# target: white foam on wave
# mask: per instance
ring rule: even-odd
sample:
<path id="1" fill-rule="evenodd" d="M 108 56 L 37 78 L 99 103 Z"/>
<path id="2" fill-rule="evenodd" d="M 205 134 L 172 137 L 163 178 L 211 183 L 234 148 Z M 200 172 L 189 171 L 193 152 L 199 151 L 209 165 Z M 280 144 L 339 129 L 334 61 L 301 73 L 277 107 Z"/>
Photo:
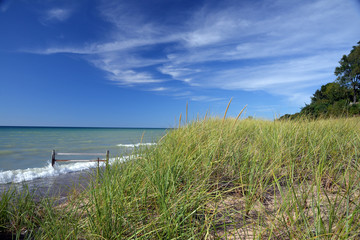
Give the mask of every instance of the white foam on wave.
<path id="1" fill-rule="evenodd" d="M 50 177 L 73 172 L 77 172 L 97 167 L 97 162 L 76 162 L 78 163 L 64 164 L 55 164 L 53 168 L 49 162 L 46 167 L 39 168 L 35 168 L 21 169 L 4 171 L 0 172 L 0 184 L 13 183 L 17 183 L 21 182 L 34 180 L 34 179 Z M 109 160 L 109 165 L 115 161 L 115 157 Z M 99 163 L 100 167 L 105 165 L 105 163 Z M 126 160 L 126 158 L 121 158 L 120 161 Z"/>
<path id="2" fill-rule="evenodd" d="M 152 146 L 157 144 L 155 143 L 139 143 L 135 144 L 118 144 L 117 146 L 121 147 L 125 147 L 132 148 L 143 146 Z"/>

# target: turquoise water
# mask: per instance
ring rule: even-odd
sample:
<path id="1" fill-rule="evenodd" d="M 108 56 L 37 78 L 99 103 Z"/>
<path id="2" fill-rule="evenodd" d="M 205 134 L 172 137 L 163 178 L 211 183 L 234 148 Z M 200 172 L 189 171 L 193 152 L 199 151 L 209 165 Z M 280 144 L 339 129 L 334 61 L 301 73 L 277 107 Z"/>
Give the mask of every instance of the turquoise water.
<path id="1" fill-rule="evenodd" d="M 130 155 L 132 151 L 142 143 L 142 145 L 149 146 L 157 142 L 160 138 L 166 134 L 166 129 L 139 129 L 117 128 L 78 128 L 56 127 L 0 127 L 0 183 L 18 182 L 31 180 L 48 176 L 64 174 L 71 172 L 78 171 L 93 167 L 93 163 L 56 164 L 55 168 L 51 168 L 51 153 L 53 149 L 59 152 L 104 153 L 109 149 L 111 158 L 118 156 L 123 156 Z M 85 159 L 81 156 L 80 159 Z"/>

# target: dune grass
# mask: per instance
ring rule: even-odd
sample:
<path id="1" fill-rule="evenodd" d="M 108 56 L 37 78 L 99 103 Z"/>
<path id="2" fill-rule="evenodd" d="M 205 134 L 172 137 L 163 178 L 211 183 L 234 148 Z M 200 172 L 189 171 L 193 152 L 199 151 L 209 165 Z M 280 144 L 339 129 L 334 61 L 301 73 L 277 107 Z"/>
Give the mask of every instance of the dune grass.
<path id="1" fill-rule="evenodd" d="M 30 192 L 20 196 L 11 190 L 2 194 L 0 204 L 0 232 L 11 233 L 26 239 L 360 239 L 360 118 L 285 121 L 239 120 L 225 117 L 221 119 L 214 117 L 191 122 L 175 130 L 170 130 L 155 147 L 137 149 L 133 156 L 126 162 L 117 162 L 101 170 L 84 192 L 72 194 L 65 204 L 55 206 L 51 200 L 45 199 L 36 203 L 32 200 Z"/>

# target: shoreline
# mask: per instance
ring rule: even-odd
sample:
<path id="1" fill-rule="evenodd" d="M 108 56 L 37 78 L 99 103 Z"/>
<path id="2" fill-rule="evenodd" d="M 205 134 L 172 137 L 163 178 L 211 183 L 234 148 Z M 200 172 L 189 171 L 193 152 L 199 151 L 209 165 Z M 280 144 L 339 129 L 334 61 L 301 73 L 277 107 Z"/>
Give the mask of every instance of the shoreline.
<path id="1" fill-rule="evenodd" d="M 55 176 L 50 176 L 43 178 L 37 178 L 32 180 L 15 183 L 0 184 L 0 192 L 1 194 L 9 190 L 9 189 L 13 189 L 17 192 L 21 192 L 28 189 L 30 192 L 34 193 L 34 200 L 38 200 L 45 197 L 56 198 L 61 202 L 66 201 L 69 193 L 75 189 L 77 191 L 81 191 L 87 187 L 89 183 L 90 179 L 96 171 L 96 169 L 92 168 L 90 169 L 62 174 Z"/>
<path id="2" fill-rule="evenodd" d="M 360 141 L 357 131 L 359 119 L 334 119 L 310 121 L 277 121 L 271 122 L 258 120 L 210 119 L 195 122 L 170 133 L 155 147 L 146 151 L 140 151 L 134 156 L 134 160 L 112 165 L 97 175 L 93 174 L 95 169 L 27 182 L 36 187 L 38 196 L 52 196 L 63 197 L 41 201 L 34 201 L 25 194 L 5 194 L 1 201 L 3 208 L 1 221 L 3 228 L 0 233 L 11 234 L 29 239 L 50 239 L 56 236 L 60 239 L 91 239 L 97 236 L 106 239 L 222 239 L 226 238 L 239 239 L 265 238 L 270 239 L 311 239 L 325 236 L 338 239 L 358 239 L 360 216 L 359 205 L 360 177 L 358 152 Z M 92 183 L 90 176 L 97 176 L 97 182 Z"/>

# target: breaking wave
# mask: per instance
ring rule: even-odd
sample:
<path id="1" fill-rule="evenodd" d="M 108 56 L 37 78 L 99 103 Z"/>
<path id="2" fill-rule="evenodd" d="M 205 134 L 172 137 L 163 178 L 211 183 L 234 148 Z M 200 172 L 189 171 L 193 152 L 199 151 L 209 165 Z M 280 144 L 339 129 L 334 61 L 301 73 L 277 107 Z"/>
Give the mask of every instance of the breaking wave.
<path id="1" fill-rule="evenodd" d="M 117 146 L 121 147 L 125 147 L 132 148 L 143 146 L 152 146 L 157 144 L 155 143 L 139 143 L 135 144 L 118 144 Z"/>
<path id="2" fill-rule="evenodd" d="M 34 180 L 35 179 L 56 176 L 69 173 L 82 171 L 97 167 L 97 162 L 79 162 L 67 164 L 56 164 L 52 167 L 49 161 L 46 166 L 38 168 L 21 169 L 4 171 L 0 172 L 0 184 L 15 183 Z M 110 164 L 114 162 L 115 158 L 109 160 Z M 122 161 L 126 160 L 126 157 L 118 159 Z M 101 162 L 100 167 L 105 165 L 105 163 Z"/>

